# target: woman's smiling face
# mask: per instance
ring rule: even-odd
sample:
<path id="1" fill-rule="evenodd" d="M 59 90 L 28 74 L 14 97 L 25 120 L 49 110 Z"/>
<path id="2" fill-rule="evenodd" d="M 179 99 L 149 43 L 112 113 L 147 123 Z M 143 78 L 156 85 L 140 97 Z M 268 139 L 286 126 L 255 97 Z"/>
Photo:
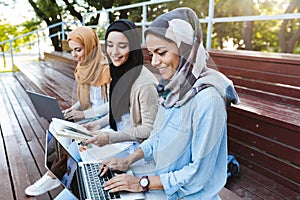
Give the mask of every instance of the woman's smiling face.
<path id="1" fill-rule="evenodd" d="M 146 38 L 146 44 L 152 58 L 151 64 L 158 69 L 163 79 L 167 79 L 168 80 L 172 78 L 172 77 L 175 73 L 178 67 L 180 62 L 180 58 L 178 49 L 175 43 L 165 40 L 150 33 L 149 33 Z"/>
<path id="2" fill-rule="evenodd" d="M 84 62 L 85 58 L 85 50 L 83 45 L 73 40 L 69 40 L 68 43 L 71 50 L 71 53 L 72 55 L 79 64 L 82 64 Z"/>
<path id="3" fill-rule="evenodd" d="M 115 31 L 113 31 L 109 33 L 107 37 L 107 44 L 106 51 L 112 62 L 114 66 L 118 67 L 125 63 L 127 60 L 129 56 L 130 49 L 129 44 L 129 42 L 127 38 L 123 33 Z"/>

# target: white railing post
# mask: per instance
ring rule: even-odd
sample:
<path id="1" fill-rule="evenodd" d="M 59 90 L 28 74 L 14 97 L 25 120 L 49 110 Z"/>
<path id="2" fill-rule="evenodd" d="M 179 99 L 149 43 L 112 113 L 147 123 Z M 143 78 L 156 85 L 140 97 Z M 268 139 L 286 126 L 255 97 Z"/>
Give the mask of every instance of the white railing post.
<path id="1" fill-rule="evenodd" d="M 62 35 L 61 36 L 62 40 L 65 40 L 65 33 L 64 28 L 64 24 L 62 21 L 61 26 L 61 31 Z"/>
<path id="2" fill-rule="evenodd" d="M 105 28 L 107 28 L 109 26 L 110 22 L 110 16 L 109 18 L 110 12 L 109 11 L 105 11 L 106 13 L 106 21 Z"/>
<path id="3" fill-rule="evenodd" d="M 88 14 L 84 13 L 82 19 L 82 23 L 81 21 L 82 26 L 85 26 L 85 19 L 87 15 Z"/>
<path id="4" fill-rule="evenodd" d="M 211 49 L 211 41 L 212 37 L 211 39 L 212 31 L 213 21 L 212 21 L 214 17 L 214 0 L 209 0 L 209 6 L 208 21 L 207 35 L 206 40 L 206 49 L 209 50 Z"/>
<path id="5" fill-rule="evenodd" d="M 142 8 L 143 8 L 143 13 L 142 17 L 143 15 L 142 20 L 142 44 L 145 44 L 145 38 L 143 36 L 146 29 L 147 17 L 147 6 L 144 4 Z"/>
<path id="6" fill-rule="evenodd" d="M 14 71 L 14 61 L 13 50 L 12 39 L 9 40 L 10 46 L 10 52 L 11 56 L 12 68 L 13 73 Z"/>
<path id="7" fill-rule="evenodd" d="M 39 33 L 38 31 L 37 34 L 38 42 L 37 40 L 38 44 L 38 48 L 39 58 L 40 61 L 42 59 L 41 52 L 40 44 L 41 45 Z"/>

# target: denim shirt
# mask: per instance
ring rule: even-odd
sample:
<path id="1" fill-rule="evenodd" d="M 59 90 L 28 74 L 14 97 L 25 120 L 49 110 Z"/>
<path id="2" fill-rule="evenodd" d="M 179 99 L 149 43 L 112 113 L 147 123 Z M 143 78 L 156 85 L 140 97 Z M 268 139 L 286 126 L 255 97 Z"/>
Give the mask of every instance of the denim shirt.
<path id="1" fill-rule="evenodd" d="M 193 199 L 198 200 L 203 199 L 207 200 L 212 199 L 219 199 L 218 193 L 222 189 L 226 182 L 227 158 L 227 116 L 225 103 L 222 97 L 214 87 L 210 87 L 200 92 L 188 102 L 179 108 L 165 108 L 161 106 L 159 108 L 153 130 L 150 137 L 140 145 L 144 153 L 144 157 L 146 161 L 154 160 L 156 167 L 155 172 L 160 178 L 168 199 L 172 200 L 183 199 Z"/>

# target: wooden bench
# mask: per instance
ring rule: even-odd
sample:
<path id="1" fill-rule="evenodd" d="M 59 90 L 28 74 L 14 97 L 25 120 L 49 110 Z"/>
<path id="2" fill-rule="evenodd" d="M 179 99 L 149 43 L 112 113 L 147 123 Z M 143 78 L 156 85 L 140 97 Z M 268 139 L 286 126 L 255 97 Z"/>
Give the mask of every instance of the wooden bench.
<path id="1" fill-rule="evenodd" d="M 44 55 L 44 59 L 46 64 L 50 67 L 56 70 L 73 79 L 75 78 L 74 76 L 74 72 L 77 64 L 74 60 L 73 56 L 70 53 L 66 52 L 62 51 L 64 52 L 45 52 Z"/>
<path id="2" fill-rule="evenodd" d="M 0 169 L 1 183 L 1 199 L 36 199 L 43 200 L 52 199 L 62 190 L 62 186 L 50 192 L 37 197 L 29 197 L 25 195 L 24 191 L 26 187 L 33 183 L 43 175 L 46 171 L 44 164 L 45 131 L 48 127 L 48 122 L 38 117 L 31 102 L 22 86 L 11 73 L 0 74 L 0 113 L 1 111 L 0 120 L 0 158 L 2 162 Z"/>
<path id="3" fill-rule="evenodd" d="M 241 100 L 241 104 L 228 108 L 228 121 L 229 151 L 237 157 L 238 161 L 247 167 L 270 179 L 267 186 L 263 180 L 256 180 L 252 173 L 252 185 L 247 186 L 250 188 L 259 186 L 263 190 L 273 191 L 282 197 L 290 199 L 300 198 L 300 141 L 300 55 L 266 54 L 259 52 L 236 51 L 230 52 L 213 50 L 210 53 L 211 58 L 209 67 L 216 68 L 226 75 L 233 81 Z M 245 184 L 235 179 L 236 183 L 240 184 L 240 188 L 235 188 L 236 192 Z M 251 178 L 251 172 L 248 177 Z"/>
<path id="4" fill-rule="evenodd" d="M 237 51 L 230 52 L 213 50 L 209 53 L 211 57 L 208 63 L 209 67 L 214 68 L 222 72 L 233 81 L 239 95 L 242 104 L 228 108 L 228 137 L 229 153 L 235 155 L 239 162 L 241 167 L 240 177 L 236 177 L 230 178 L 225 187 L 244 199 L 293 199 L 300 198 L 299 193 L 299 183 L 300 175 L 299 171 L 300 155 L 300 108 L 300 57 L 292 55 L 284 58 L 270 58 L 270 54 L 264 54 L 260 52 L 246 52 L 242 55 Z M 151 65 L 151 58 L 144 46 L 143 51 L 146 65 Z M 155 72 L 155 68 L 151 71 Z"/>
<path id="5" fill-rule="evenodd" d="M 212 51 L 211 56 L 218 69 L 229 77 L 234 83 L 241 99 L 241 104 L 228 109 L 228 119 L 229 151 L 236 156 L 241 165 L 241 178 L 233 178 L 227 183 L 226 187 L 243 198 L 262 199 L 269 197 L 280 199 L 284 197 L 293 198 L 298 197 L 299 175 L 297 171 L 299 167 L 299 98 L 297 90 L 298 85 L 291 87 L 286 86 L 287 80 L 291 84 L 300 83 L 291 79 L 295 77 L 299 81 L 299 72 L 291 69 L 297 65 L 297 62 L 290 59 L 276 59 L 275 64 L 264 56 L 248 56 L 224 52 Z M 58 52 L 54 52 L 49 55 L 45 56 L 45 62 L 39 63 L 39 68 L 33 62 L 26 71 L 28 80 L 17 78 L 27 87 L 36 87 L 35 89 L 51 95 L 52 94 L 58 98 L 63 107 L 67 107 L 71 104 L 70 97 L 65 94 L 70 94 L 72 86 L 73 77 L 73 73 L 76 63 L 71 63 L 70 54 Z M 282 78 L 278 78 L 278 80 L 283 80 L 285 85 L 271 83 L 269 75 L 272 77 L 283 77 L 282 65 L 287 67 L 289 74 L 292 78 L 286 80 Z M 145 56 L 145 64 L 159 79 L 160 77 L 158 70 L 151 66 L 151 58 L 148 54 L 148 52 L 144 47 L 143 51 Z M 72 80 L 66 85 L 50 84 L 52 76 L 48 76 L 53 74 L 61 80 Z M 268 69 L 268 66 L 272 66 L 272 69 Z M 289 92 L 284 91 L 287 87 Z M 289 94 L 294 95 L 290 98 Z M 258 67 L 261 65 L 266 67 Z M 72 76 L 68 76 L 71 72 Z"/>
<path id="6" fill-rule="evenodd" d="M 60 64 L 52 65 L 56 67 L 50 67 L 49 63 L 41 61 L 42 62 L 37 62 L 17 63 L 18 69 L 19 67 L 20 72 L 15 73 L 15 76 L 26 90 L 31 90 L 40 93 L 55 97 L 58 101 L 62 109 L 65 109 L 69 107 L 75 102 L 77 101 L 76 86 L 76 82 L 72 76 L 68 76 L 62 72 L 65 68 L 64 64 L 58 65 Z M 56 68 L 61 67 L 62 71 L 60 71 Z"/>

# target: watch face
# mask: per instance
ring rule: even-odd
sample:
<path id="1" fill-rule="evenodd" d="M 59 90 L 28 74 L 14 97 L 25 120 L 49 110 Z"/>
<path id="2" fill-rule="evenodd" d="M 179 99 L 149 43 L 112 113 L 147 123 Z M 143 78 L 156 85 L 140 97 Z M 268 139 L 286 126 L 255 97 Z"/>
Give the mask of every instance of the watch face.
<path id="1" fill-rule="evenodd" d="M 146 187 L 148 185 L 148 181 L 147 178 L 143 178 L 140 180 L 140 184 L 142 187 Z"/>

